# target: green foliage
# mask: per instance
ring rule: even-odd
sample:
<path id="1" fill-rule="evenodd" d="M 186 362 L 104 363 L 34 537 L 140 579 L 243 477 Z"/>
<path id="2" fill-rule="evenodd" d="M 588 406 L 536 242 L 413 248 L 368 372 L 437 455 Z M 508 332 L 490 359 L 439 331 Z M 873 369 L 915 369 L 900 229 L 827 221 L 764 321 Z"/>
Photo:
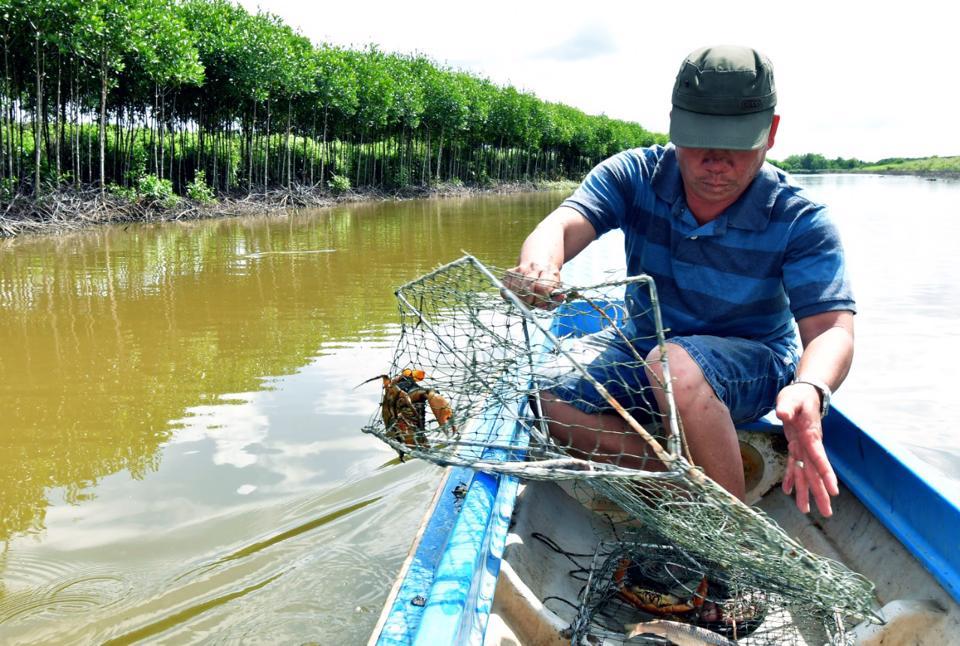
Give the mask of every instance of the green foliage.
<path id="1" fill-rule="evenodd" d="M 206 182 L 206 175 L 204 170 L 197 170 L 194 181 L 187 185 L 187 196 L 191 199 L 202 204 L 208 203 L 214 201 L 214 194 L 212 190 Z"/>
<path id="2" fill-rule="evenodd" d="M 954 174 L 960 173 L 960 156 L 944 157 L 934 156 L 936 157 L 905 159 L 901 158 L 882 160 L 872 164 L 866 164 L 861 168 L 867 172 L 891 172 L 937 174 L 939 173 Z"/>
<path id="3" fill-rule="evenodd" d="M 195 172 L 206 170 L 204 187 L 212 193 L 299 183 L 324 184 L 337 192 L 365 186 L 394 187 L 420 183 L 463 181 L 480 183 L 580 176 L 604 157 L 623 149 L 667 141 L 636 124 L 584 113 L 461 71 L 446 69 L 424 56 L 388 53 L 372 46 L 360 51 L 313 43 L 267 12 L 252 13 L 229 0 L 0 0 L 0 39 L 8 71 L 0 82 L 0 133 L 14 157 L 0 175 L 13 175 L 18 186 L 70 181 L 135 186 L 143 198 L 163 194 L 160 177 L 181 195 L 200 190 Z"/>
<path id="4" fill-rule="evenodd" d="M 782 161 L 770 161 L 775 165 L 787 171 L 819 172 L 824 171 L 851 170 L 863 167 L 865 163 L 855 158 L 847 159 L 839 157 L 831 160 L 819 154 L 811 153 L 790 156 Z"/>
<path id="5" fill-rule="evenodd" d="M 351 187 L 349 178 L 341 175 L 333 174 L 328 182 L 329 189 L 335 194 L 340 194 L 349 191 Z"/>
<path id="6" fill-rule="evenodd" d="M 157 203 L 166 208 L 171 208 L 175 206 L 179 203 L 179 197 L 174 193 L 172 183 L 169 179 L 161 179 L 151 173 L 139 179 L 137 192 L 147 203 Z"/>
<path id="7" fill-rule="evenodd" d="M 854 158 L 842 158 L 828 159 L 822 155 L 813 153 L 789 156 L 783 161 L 769 160 L 775 165 L 790 172 L 844 172 L 848 171 L 871 172 L 914 173 L 960 173 L 960 157 L 898 158 L 888 158 L 873 162 L 867 162 Z"/>
<path id="8" fill-rule="evenodd" d="M 139 197 L 135 188 L 131 187 L 126 187 L 113 183 L 109 183 L 106 188 L 107 192 L 113 195 L 132 202 L 135 202 Z"/>
<path id="9" fill-rule="evenodd" d="M 10 201 L 16 196 L 17 190 L 17 183 L 16 178 L 8 177 L 0 179 L 0 201 Z"/>

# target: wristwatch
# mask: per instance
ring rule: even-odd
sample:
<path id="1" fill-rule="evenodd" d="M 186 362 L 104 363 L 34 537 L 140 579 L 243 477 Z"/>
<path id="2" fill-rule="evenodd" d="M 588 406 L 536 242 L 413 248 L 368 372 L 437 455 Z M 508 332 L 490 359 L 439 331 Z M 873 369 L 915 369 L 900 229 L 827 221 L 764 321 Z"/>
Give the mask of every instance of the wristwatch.
<path id="1" fill-rule="evenodd" d="M 825 417 L 829 411 L 832 392 L 829 386 L 824 382 L 815 378 L 797 377 L 791 384 L 806 384 L 815 388 L 819 393 L 821 402 L 820 407 L 821 418 Z"/>

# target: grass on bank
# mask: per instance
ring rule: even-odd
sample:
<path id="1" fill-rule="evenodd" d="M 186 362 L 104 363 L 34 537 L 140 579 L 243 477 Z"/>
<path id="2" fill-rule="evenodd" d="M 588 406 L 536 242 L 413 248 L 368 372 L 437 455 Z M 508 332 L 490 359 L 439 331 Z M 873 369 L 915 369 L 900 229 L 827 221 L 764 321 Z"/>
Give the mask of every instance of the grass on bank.
<path id="1" fill-rule="evenodd" d="M 863 172 L 890 172 L 936 174 L 960 174 L 960 155 L 951 157 L 934 157 L 884 161 L 866 165 L 859 170 Z"/>
<path id="2" fill-rule="evenodd" d="M 837 172 L 906 174 L 929 175 L 960 176 L 960 156 L 912 158 L 886 158 L 872 163 L 854 158 L 842 158 L 828 159 L 821 155 L 812 153 L 802 155 L 793 155 L 781 161 L 770 160 L 772 164 L 789 172 L 798 173 Z"/>

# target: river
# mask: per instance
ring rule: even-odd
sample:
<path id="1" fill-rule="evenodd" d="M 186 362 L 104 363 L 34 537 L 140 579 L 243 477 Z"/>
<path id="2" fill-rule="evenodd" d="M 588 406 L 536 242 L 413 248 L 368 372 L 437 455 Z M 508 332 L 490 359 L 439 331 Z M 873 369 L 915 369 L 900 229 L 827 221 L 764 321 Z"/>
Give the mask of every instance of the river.
<path id="1" fill-rule="evenodd" d="M 399 464 L 391 450 L 360 430 L 378 408 L 379 385 L 356 386 L 388 368 L 399 322 L 393 288 L 467 251 L 493 265 L 510 266 L 526 233 L 564 196 L 559 192 L 355 205 L 253 218 L 117 227 L 0 242 L 0 643 L 150 643 L 236 642 L 364 644 L 440 475 L 438 468 L 415 461 Z M 957 264 L 960 183 L 904 177 L 814 176 L 799 178 L 814 197 L 832 205 L 849 254 L 859 304 L 857 357 L 850 378 L 837 395 L 836 404 L 960 501 L 960 440 L 948 425 L 960 310 Z M 619 240 L 612 233 L 571 265 L 566 278 L 580 281 L 622 264 Z"/>

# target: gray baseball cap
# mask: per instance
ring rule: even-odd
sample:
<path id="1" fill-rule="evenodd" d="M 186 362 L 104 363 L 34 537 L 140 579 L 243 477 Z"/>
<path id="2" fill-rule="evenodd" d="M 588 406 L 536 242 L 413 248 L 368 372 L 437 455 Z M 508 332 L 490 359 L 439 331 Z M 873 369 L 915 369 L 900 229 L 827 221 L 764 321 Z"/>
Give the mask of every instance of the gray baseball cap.
<path id="1" fill-rule="evenodd" d="M 747 150 L 760 148 L 767 140 L 776 103 L 776 95 L 772 65 L 769 59 L 753 49 L 734 46 L 715 46 L 698 49 L 686 57 L 677 75 L 672 97 L 670 139 L 675 145 L 684 147 Z"/>

